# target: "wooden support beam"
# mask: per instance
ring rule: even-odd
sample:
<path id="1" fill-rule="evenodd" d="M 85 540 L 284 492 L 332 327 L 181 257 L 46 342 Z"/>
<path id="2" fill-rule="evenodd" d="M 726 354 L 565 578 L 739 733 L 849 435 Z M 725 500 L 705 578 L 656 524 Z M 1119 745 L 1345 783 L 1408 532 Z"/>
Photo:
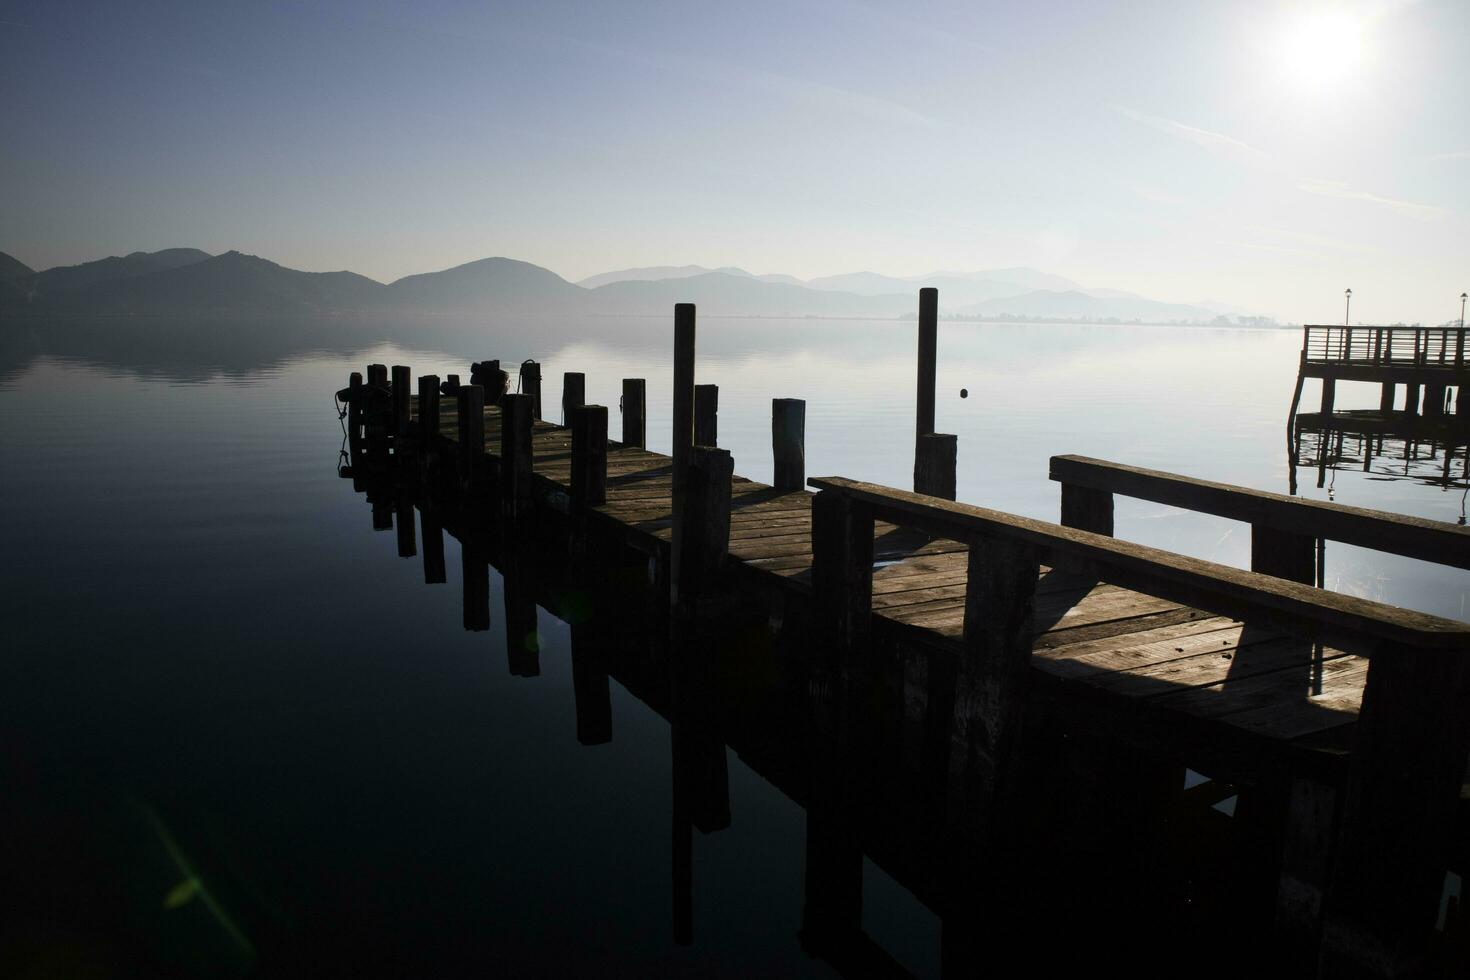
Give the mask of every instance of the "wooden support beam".
<path id="1" fill-rule="evenodd" d="M 814 611 L 821 638 L 830 639 L 837 657 L 846 660 L 864 656 L 870 644 L 872 597 L 872 571 L 874 548 L 874 522 L 872 512 L 842 491 L 823 491 L 814 497 L 812 503 L 812 580 Z"/>
<path id="2" fill-rule="evenodd" d="M 927 287 L 919 290 L 917 377 L 916 437 L 935 432 L 937 364 L 937 288 Z"/>
<path id="3" fill-rule="evenodd" d="M 1317 539 L 1310 535 L 1300 534 L 1261 524 L 1251 524 L 1251 570 L 1308 585 L 1316 585 Z"/>
<path id="4" fill-rule="evenodd" d="M 1323 378 L 1321 382 L 1321 399 L 1320 412 L 1324 415 L 1330 415 L 1333 411 L 1335 399 L 1335 378 Z"/>
<path id="5" fill-rule="evenodd" d="M 1425 386 L 1424 414 L 1425 418 L 1441 418 L 1445 413 L 1444 409 L 1446 390 L 1446 385 L 1442 383 L 1432 383 Z"/>
<path id="6" fill-rule="evenodd" d="M 564 376 L 562 400 L 562 415 L 563 425 L 571 426 L 571 410 L 586 404 L 585 389 L 585 374 L 581 372 L 564 372 Z"/>
<path id="7" fill-rule="evenodd" d="M 457 434 L 459 453 L 459 470 L 462 482 L 473 487 L 481 482 L 485 467 L 484 453 L 485 447 L 483 388 L 477 385 L 461 386 L 457 393 Z"/>
<path id="8" fill-rule="evenodd" d="M 622 380 L 622 397 L 621 401 L 622 421 L 622 441 L 624 445 L 640 448 L 646 448 L 646 380 L 641 378 Z"/>
<path id="9" fill-rule="evenodd" d="M 733 469 L 733 460 L 728 451 L 707 447 L 691 447 L 687 459 L 684 487 L 685 502 L 675 515 L 672 548 L 672 585 L 675 604 L 690 611 L 701 595 L 717 586 L 728 553 Z"/>
<path id="10" fill-rule="evenodd" d="M 431 460 L 434 454 L 435 444 L 439 436 L 440 426 L 440 379 L 433 374 L 418 377 L 418 418 L 416 432 L 416 438 L 421 454 L 425 460 Z"/>
<path id="11" fill-rule="evenodd" d="M 402 453 L 402 442 L 410 433 L 410 410 L 412 390 L 411 370 L 408 366 L 396 365 L 392 369 L 391 397 L 393 434 L 395 441 L 395 453 Z"/>
<path id="12" fill-rule="evenodd" d="M 570 488 L 573 505 L 579 509 L 601 505 L 606 499 L 607 463 L 607 408 L 599 405 L 580 405 L 570 407 L 568 419 L 572 432 L 571 484 Z"/>
<path id="13" fill-rule="evenodd" d="M 1396 394 L 1397 384 L 1393 382 L 1384 382 L 1381 384 L 1380 403 L 1380 411 L 1389 412 L 1393 410 L 1396 398 Z"/>
<path id="14" fill-rule="evenodd" d="M 1445 844 L 1455 824 L 1470 738 L 1470 645 L 1432 651 L 1387 645 L 1371 662 L 1354 739 L 1331 883 L 1324 904 L 1321 976 L 1406 976 L 1423 967 L 1436 920 L 1446 867 Z"/>
<path id="15" fill-rule="evenodd" d="M 774 464 L 774 488 L 781 491 L 794 491 L 804 489 L 806 480 L 804 430 L 806 404 L 804 400 L 791 398 L 777 398 L 772 400 L 772 445 Z"/>
<path id="16" fill-rule="evenodd" d="M 502 429 L 501 437 L 500 486 L 502 515 L 512 521 L 530 512 L 532 481 L 532 452 L 534 396 L 523 393 L 515 395 L 506 395 L 503 400 L 501 417 Z"/>
<path id="17" fill-rule="evenodd" d="M 930 432 L 917 436 L 914 472 L 914 492 L 954 500 L 957 496 L 957 435 Z"/>
<path id="18" fill-rule="evenodd" d="M 718 386 L 711 384 L 695 385 L 694 445 L 713 447 L 718 447 Z"/>
<path id="19" fill-rule="evenodd" d="M 1114 535 L 1114 496 L 1112 492 L 1063 482 L 1061 486 L 1061 506 L 1060 523 L 1064 526 L 1110 536 Z"/>

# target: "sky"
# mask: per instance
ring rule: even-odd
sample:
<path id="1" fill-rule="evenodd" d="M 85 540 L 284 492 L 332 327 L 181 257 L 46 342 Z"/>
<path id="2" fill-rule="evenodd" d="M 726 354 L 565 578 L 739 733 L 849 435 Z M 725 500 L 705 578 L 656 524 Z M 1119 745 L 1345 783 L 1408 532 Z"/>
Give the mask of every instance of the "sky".
<path id="1" fill-rule="evenodd" d="M 383 281 L 499 254 L 537 263 L 571 280 L 627 266 L 694 263 L 811 277 L 866 270 L 901 276 L 1023 265 L 1172 302 L 1220 301 L 1290 321 L 1341 322 L 1344 288 L 1352 288 L 1354 322 L 1441 322 L 1457 317 L 1470 272 L 1470 2 L 1368 2 L 855 2 L 345 3 L 85 3 L 0 1 L 0 248 L 36 268 L 173 245 L 250 252 L 308 271 L 350 269 Z"/>

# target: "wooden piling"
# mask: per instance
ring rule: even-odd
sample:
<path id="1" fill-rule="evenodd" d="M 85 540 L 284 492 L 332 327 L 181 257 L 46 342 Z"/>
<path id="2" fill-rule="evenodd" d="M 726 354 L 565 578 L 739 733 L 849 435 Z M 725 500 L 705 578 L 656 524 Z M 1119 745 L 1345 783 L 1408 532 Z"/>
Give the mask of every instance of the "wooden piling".
<path id="1" fill-rule="evenodd" d="M 440 379 L 434 375 L 426 375 L 418 378 L 418 415 L 416 439 L 422 456 L 427 460 L 433 458 L 435 446 L 440 430 Z"/>
<path id="2" fill-rule="evenodd" d="M 956 500 L 957 462 L 957 436 L 952 434 L 942 434 L 930 432 L 917 436 L 914 470 L 914 492 L 952 500 Z"/>
<path id="3" fill-rule="evenodd" d="M 396 365 L 392 367 L 392 377 L 391 394 L 393 434 L 396 441 L 395 452 L 402 453 L 402 442 L 409 434 L 411 421 L 410 414 L 412 387 L 411 371 L 408 366 Z"/>
<path id="4" fill-rule="evenodd" d="M 585 404 L 585 374 L 581 372 L 564 372 L 562 403 L 562 417 L 564 426 L 570 426 L 572 410 Z"/>
<path id="5" fill-rule="evenodd" d="M 456 394 L 457 400 L 457 435 L 459 451 L 459 469 L 462 482 L 469 486 L 479 484 L 484 467 L 484 456 L 485 446 L 483 388 L 477 385 L 460 386 Z"/>
<path id="6" fill-rule="evenodd" d="M 690 611 L 699 596 L 717 586 L 727 555 L 729 540 L 733 459 L 728 451 L 703 446 L 690 448 L 684 482 L 684 504 L 675 515 L 671 553 L 673 601 L 682 608 Z"/>
<path id="7" fill-rule="evenodd" d="M 1442 383 L 1432 383 L 1425 386 L 1424 416 L 1428 418 L 1440 418 L 1445 414 L 1444 410 L 1446 391 L 1446 385 Z"/>
<path id="8" fill-rule="evenodd" d="M 515 395 L 506 395 L 502 403 L 501 481 L 502 515 L 513 520 L 530 512 L 532 480 L 532 451 L 534 396 L 523 393 Z"/>
<path id="9" fill-rule="evenodd" d="M 711 384 L 695 385 L 694 414 L 694 433 L 693 437 L 695 445 L 713 447 L 718 446 L 717 434 L 718 406 L 718 386 Z"/>
<path id="10" fill-rule="evenodd" d="M 622 420 L 622 441 L 624 445 L 640 448 L 646 448 L 646 379 L 623 379 L 621 404 Z"/>
<path id="11" fill-rule="evenodd" d="M 781 491 L 797 491 L 805 488 L 805 450 L 804 443 L 805 401 L 801 399 L 787 398 L 772 399 L 772 446 L 774 465 L 773 487 Z"/>
<path id="12" fill-rule="evenodd" d="M 571 485 L 570 489 L 573 506 L 578 509 L 601 505 L 606 499 L 607 459 L 607 408 L 599 405 L 580 405 L 570 407 L 568 421 L 572 431 Z"/>
<path id="13" fill-rule="evenodd" d="M 677 525 L 684 495 L 683 491 L 690 451 L 694 444 L 695 320 L 695 304 L 682 303 L 675 306 L 675 324 L 673 377 L 672 460 L 672 505 L 674 521 Z"/>
<path id="14" fill-rule="evenodd" d="M 1405 412 L 1410 415 L 1418 415 L 1420 411 L 1422 385 L 1411 382 L 1406 385 Z"/>
<path id="15" fill-rule="evenodd" d="M 1323 378 L 1321 382 L 1321 401 L 1320 412 L 1325 416 L 1332 415 L 1335 398 L 1335 378 Z"/>
<path id="16" fill-rule="evenodd" d="M 916 437 L 935 432 L 937 358 L 937 288 L 927 287 L 919 290 Z"/>
<path id="17" fill-rule="evenodd" d="M 1316 585 L 1317 563 L 1317 539 L 1310 535 L 1299 534 L 1260 524 L 1251 524 L 1251 570 L 1309 585 Z"/>
<path id="18" fill-rule="evenodd" d="M 520 394 L 528 396 L 532 399 L 530 411 L 533 419 L 539 420 L 543 418 L 542 411 L 542 393 L 540 363 L 528 359 L 521 364 L 520 371 Z"/>
<path id="19" fill-rule="evenodd" d="M 417 552 L 416 541 L 416 527 L 414 517 L 414 507 L 411 501 L 401 496 L 396 503 L 397 554 L 401 558 L 408 558 L 416 556 Z"/>
<path id="20" fill-rule="evenodd" d="M 1393 410 L 1396 398 L 1396 383 L 1390 382 L 1383 382 L 1381 386 L 1380 403 L 1380 411 L 1389 412 Z"/>
<path id="21" fill-rule="evenodd" d="M 874 521 L 871 512 L 839 491 L 823 490 L 812 499 L 812 584 L 815 617 L 824 640 L 830 638 L 832 653 L 843 660 L 863 655 L 868 648 L 871 626 Z"/>
<path id="22" fill-rule="evenodd" d="M 349 379 L 349 393 L 347 421 L 349 450 L 354 462 L 361 448 L 363 410 L 365 395 L 362 372 L 351 372 Z"/>

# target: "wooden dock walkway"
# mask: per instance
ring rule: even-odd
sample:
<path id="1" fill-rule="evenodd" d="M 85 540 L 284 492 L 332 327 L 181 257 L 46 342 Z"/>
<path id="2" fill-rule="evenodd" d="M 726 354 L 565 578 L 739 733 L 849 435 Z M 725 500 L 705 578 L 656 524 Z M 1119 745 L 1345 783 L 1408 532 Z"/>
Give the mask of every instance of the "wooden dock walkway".
<path id="1" fill-rule="evenodd" d="M 1009 767 L 1032 700 L 1041 693 L 1062 698 L 1183 758 L 1211 760 L 1232 778 L 1259 786 L 1281 862 L 1277 927 L 1320 948 L 1322 975 L 1389 976 L 1418 961 L 1440 900 L 1470 747 L 1470 625 L 1316 589 L 1321 542 L 1331 540 L 1470 569 L 1470 528 L 1315 502 L 1079 457 L 1053 456 L 1050 477 L 1061 485 L 1061 522 L 1055 524 L 954 502 L 955 437 L 933 432 L 935 298 L 921 292 L 918 400 L 914 492 L 836 477 L 805 479 L 800 419 L 781 398 L 772 403 L 777 487 L 735 476 L 729 454 L 714 447 L 716 392 L 694 386 L 692 306 L 676 311 L 674 456 L 643 449 L 643 382 L 624 381 L 624 440 L 609 440 L 606 408 L 583 404 L 583 376 L 567 374 L 562 398 L 567 427 L 541 421 L 539 366 L 523 376 L 522 390 L 486 407 L 481 386 L 448 384 L 455 411 L 441 412 L 439 378 L 421 378 L 414 398 L 408 368 L 374 365 L 345 389 L 352 468 L 452 484 L 459 512 L 515 528 L 549 521 L 566 527 L 573 555 L 622 550 L 648 556 L 657 587 L 679 616 L 698 618 L 720 594 L 766 595 L 809 612 L 817 644 L 845 670 L 885 661 L 907 671 L 912 651 L 924 651 L 927 691 L 903 696 L 944 700 L 950 772 L 969 795 L 977 784 L 995 800 L 1016 777 Z M 1116 493 L 1249 523 L 1253 569 L 1245 571 L 1115 539 L 1112 512 Z M 500 378 L 498 362 L 481 362 L 471 377 Z M 935 672 L 948 676 L 948 689 L 936 695 Z"/>

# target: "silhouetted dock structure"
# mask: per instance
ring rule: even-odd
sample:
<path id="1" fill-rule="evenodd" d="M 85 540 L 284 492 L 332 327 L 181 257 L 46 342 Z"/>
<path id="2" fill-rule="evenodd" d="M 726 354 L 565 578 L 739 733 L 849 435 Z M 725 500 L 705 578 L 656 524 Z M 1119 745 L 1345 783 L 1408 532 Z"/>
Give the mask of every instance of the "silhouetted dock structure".
<path id="1" fill-rule="evenodd" d="M 772 400 L 773 487 L 740 477 L 717 441 L 717 389 L 695 383 L 695 310 L 675 308 L 673 456 L 647 451 L 643 380 L 623 381 L 621 440 L 609 440 L 607 408 L 584 403 L 585 377 L 564 376 L 561 426 L 544 420 L 539 365 L 522 362 L 518 392 L 499 397 L 500 362 L 478 362 L 469 386 L 447 381 L 373 364 L 345 390 L 352 476 L 375 498 L 374 527 L 399 525 L 399 554 L 414 554 L 413 507 L 423 515 L 425 581 L 444 581 L 443 530 L 463 543 L 466 628 L 489 628 L 487 561 L 503 567 L 512 673 L 535 674 L 534 603 L 553 608 L 609 574 L 637 585 L 601 612 L 600 644 L 610 627 L 673 635 L 664 661 L 614 656 L 578 667 L 576 615 L 572 616 L 579 736 L 592 743 L 611 736 L 604 704 L 608 672 L 675 725 L 675 876 L 688 875 L 687 828 L 716 829 L 729 821 L 722 747 L 727 743 L 808 811 L 807 938 L 817 952 L 853 975 L 883 959 L 860 930 L 861 856 L 867 852 L 943 918 L 945 971 L 965 976 L 984 958 L 965 936 L 997 911 L 954 871 L 956 853 L 978 856 L 1023 833 L 1025 823 L 1066 824 L 1050 807 L 1079 805 L 1090 823 L 1084 850 L 1126 863 L 1156 847 L 1162 819 L 1184 795 L 1184 765 L 1238 790 L 1237 836 L 1264 872 L 1249 893 L 1296 969 L 1325 976 L 1397 976 L 1430 962 L 1448 868 L 1467 869 L 1462 789 L 1470 743 L 1470 625 L 1314 588 L 1324 539 L 1470 569 L 1470 528 L 1311 501 L 1077 456 L 1053 456 L 1050 477 L 1061 485 L 1060 524 L 955 502 L 956 437 L 933 432 L 937 297 L 921 290 L 914 491 L 838 477 L 805 477 L 803 401 Z M 1115 539 L 1112 501 L 1119 493 L 1251 524 L 1251 572 Z M 1364 350 L 1413 383 L 1434 385 L 1449 342 L 1448 388 L 1464 360 L 1455 339 L 1414 337 L 1412 364 L 1394 359 L 1406 341 L 1385 334 L 1342 337 L 1333 361 L 1333 329 L 1309 327 L 1302 370 L 1357 370 Z M 715 624 L 776 623 L 779 649 L 760 662 L 767 679 L 731 702 L 711 652 L 751 633 Z M 1067 805 L 1044 783 L 1048 764 L 1070 774 Z M 688 908 L 675 899 L 675 935 L 688 937 Z"/>

